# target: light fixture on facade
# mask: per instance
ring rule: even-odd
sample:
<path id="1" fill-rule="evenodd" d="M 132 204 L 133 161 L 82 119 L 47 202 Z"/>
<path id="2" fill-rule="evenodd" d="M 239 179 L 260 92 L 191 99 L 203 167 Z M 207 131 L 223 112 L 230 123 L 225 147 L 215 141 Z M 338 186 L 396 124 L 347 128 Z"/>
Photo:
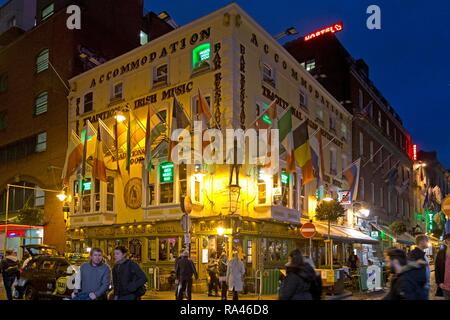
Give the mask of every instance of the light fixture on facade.
<path id="1" fill-rule="evenodd" d="M 66 196 L 65 191 L 61 191 L 61 193 L 57 194 L 57 199 L 58 197 L 59 201 L 64 202 L 67 198 L 67 194 Z"/>
<path id="2" fill-rule="evenodd" d="M 237 212 L 239 206 L 239 202 L 241 187 L 238 185 L 230 185 L 229 188 L 229 197 L 230 213 L 233 214 Z"/>
<path id="3" fill-rule="evenodd" d="M 359 210 L 359 213 L 365 217 L 367 218 L 370 214 L 370 210 L 368 209 L 363 208 Z"/>
<path id="4" fill-rule="evenodd" d="M 220 225 L 217 229 L 217 235 L 219 236 L 223 236 L 225 233 L 225 229 L 221 226 Z"/>
<path id="5" fill-rule="evenodd" d="M 117 112 L 115 116 L 116 121 L 119 123 L 121 123 L 125 121 L 126 119 L 126 118 L 122 112 Z"/>

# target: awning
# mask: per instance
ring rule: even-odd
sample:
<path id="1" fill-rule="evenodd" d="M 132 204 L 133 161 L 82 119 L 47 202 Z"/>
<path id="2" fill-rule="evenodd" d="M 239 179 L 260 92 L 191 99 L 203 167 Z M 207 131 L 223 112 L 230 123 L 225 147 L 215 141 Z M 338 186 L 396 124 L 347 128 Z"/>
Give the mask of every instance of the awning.
<path id="1" fill-rule="evenodd" d="M 378 241 L 363 233 L 359 231 L 349 227 L 339 226 L 335 225 L 331 225 L 330 231 L 330 235 L 331 239 L 332 239 L 344 242 L 355 243 L 370 244 L 374 244 L 378 243 Z M 322 237 L 326 239 L 328 236 L 328 224 L 321 222 L 314 222 L 317 232 Z"/>
<path id="2" fill-rule="evenodd" d="M 415 244 L 415 237 L 414 237 L 408 233 L 404 233 L 400 235 L 395 235 L 389 227 L 384 225 L 371 223 L 372 226 L 378 230 L 385 233 L 386 235 L 390 237 L 397 242 L 403 244 L 407 245 L 411 245 Z"/>

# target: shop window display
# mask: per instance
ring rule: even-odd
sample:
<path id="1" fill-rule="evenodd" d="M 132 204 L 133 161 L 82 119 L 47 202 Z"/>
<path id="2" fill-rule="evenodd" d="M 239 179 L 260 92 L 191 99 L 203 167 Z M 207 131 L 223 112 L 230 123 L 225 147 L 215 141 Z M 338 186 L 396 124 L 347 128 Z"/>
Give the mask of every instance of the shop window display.
<path id="1" fill-rule="evenodd" d="M 270 263 L 278 263 L 283 262 L 287 260 L 288 251 L 287 240 L 263 239 L 262 246 L 264 257 L 265 262 Z"/>
<path id="2" fill-rule="evenodd" d="M 178 256 L 178 238 L 167 238 L 163 239 L 159 239 L 159 261 L 175 261 Z"/>

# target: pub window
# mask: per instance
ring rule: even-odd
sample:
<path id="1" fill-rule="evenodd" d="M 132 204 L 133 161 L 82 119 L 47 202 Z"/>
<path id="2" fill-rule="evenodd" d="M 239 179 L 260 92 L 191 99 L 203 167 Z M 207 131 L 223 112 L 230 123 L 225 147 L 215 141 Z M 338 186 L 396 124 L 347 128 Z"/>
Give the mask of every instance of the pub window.
<path id="1" fill-rule="evenodd" d="M 193 72 L 205 69 L 209 69 L 210 67 L 211 47 L 210 43 L 206 43 L 200 45 L 193 49 L 192 54 L 192 68 Z"/>
<path id="2" fill-rule="evenodd" d="M 100 210 L 101 202 L 100 185 L 100 181 L 97 179 L 95 179 L 94 182 L 94 191 L 93 195 L 94 199 L 94 208 L 95 212 L 99 212 Z"/>
<path id="3" fill-rule="evenodd" d="M 48 69 L 49 65 L 49 49 L 47 48 L 45 49 L 43 49 L 38 55 L 36 61 L 36 73 L 39 73 Z"/>
<path id="4" fill-rule="evenodd" d="M 148 42 L 148 34 L 143 31 L 140 31 L 140 44 L 143 45 L 147 44 Z"/>
<path id="5" fill-rule="evenodd" d="M 159 261 L 175 261 L 178 256 L 178 238 L 162 238 L 164 239 L 159 239 Z"/>
<path id="6" fill-rule="evenodd" d="M 113 101 L 117 100 L 121 100 L 123 97 L 123 83 L 121 82 L 116 84 L 113 87 L 113 92 L 112 99 Z"/>
<path id="7" fill-rule="evenodd" d="M 171 183 L 162 183 L 160 186 L 160 204 L 164 204 L 173 203 L 174 197 L 173 186 L 173 182 Z"/>
<path id="8" fill-rule="evenodd" d="M 7 125 L 6 118 L 6 112 L 0 112 L 0 130 L 5 129 L 6 129 Z M 1 163 L 1 158 L 0 161 Z"/>
<path id="9" fill-rule="evenodd" d="M 307 71 L 311 71 L 315 69 L 316 67 L 316 63 L 315 59 L 313 59 L 306 61 L 305 66 L 305 67 Z"/>
<path id="10" fill-rule="evenodd" d="M 4 74 L 0 74 L 0 92 L 5 92 L 7 90 L 7 86 L 8 76 L 5 72 Z"/>
<path id="11" fill-rule="evenodd" d="M 174 164 L 170 162 L 162 162 L 159 167 L 159 195 L 160 193 L 159 202 L 161 204 L 168 204 L 174 202 Z"/>
<path id="12" fill-rule="evenodd" d="M 106 186 L 106 211 L 110 212 L 114 212 L 114 193 L 115 195 L 114 188 L 114 177 L 109 176 L 107 179 L 108 180 Z"/>
<path id="13" fill-rule="evenodd" d="M 258 176 L 257 189 L 258 194 L 257 199 L 257 204 L 260 205 L 265 205 L 267 202 L 267 187 L 266 178 L 265 176 L 262 168 L 259 168 Z"/>
<path id="14" fill-rule="evenodd" d="M 151 206 L 156 206 L 157 204 L 156 199 L 156 195 L 155 191 L 156 191 L 155 187 L 156 179 L 156 170 L 152 170 L 147 174 L 149 175 L 148 194 L 148 205 Z"/>
<path id="15" fill-rule="evenodd" d="M 34 115 L 36 116 L 47 112 L 48 108 L 48 93 L 46 92 L 42 92 L 36 97 L 35 102 L 35 108 Z"/>
<path id="16" fill-rule="evenodd" d="M 275 79 L 274 72 L 273 68 L 269 65 L 264 63 L 263 66 L 263 81 L 268 83 L 273 86 L 275 86 Z"/>
<path id="17" fill-rule="evenodd" d="M 157 255 L 156 256 L 157 252 L 157 244 L 156 239 L 148 239 L 148 260 L 151 261 L 156 261 Z"/>
<path id="18" fill-rule="evenodd" d="M 80 181 L 78 180 L 74 180 L 73 183 L 73 195 L 74 193 L 73 202 L 73 211 L 71 211 L 75 214 L 79 212 L 80 198 Z"/>
<path id="19" fill-rule="evenodd" d="M 42 9 L 41 14 L 41 20 L 43 21 L 47 19 L 54 14 L 54 3 L 52 3 Z"/>
<path id="20" fill-rule="evenodd" d="M 153 69 L 153 85 L 156 86 L 160 85 L 164 85 L 168 84 L 168 64 L 163 64 Z"/>
<path id="21" fill-rule="evenodd" d="M 47 147 L 47 134 L 48 133 L 44 132 L 39 134 L 36 136 L 36 143 L 35 152 L 37 152 L 37 153 L 46 151 Z"/>
<path id="22" fill-rule="evenodd" d="M 91 112 L 93 109 L 93 92 L 90 92 L 84 95 L 84 104 L 83 113 Z"/>
<path id="23" fill-rule="evenodd" d="M 202 203 L 203 203 L 202 191 L 203 183 L 203 175 L 201 172 L 201 165 L 197 164 L 195 166 L 195 172 L 193 176 L 191 188 L 192 192 L 192 196 L 193 202 L 201 204 Z"/>

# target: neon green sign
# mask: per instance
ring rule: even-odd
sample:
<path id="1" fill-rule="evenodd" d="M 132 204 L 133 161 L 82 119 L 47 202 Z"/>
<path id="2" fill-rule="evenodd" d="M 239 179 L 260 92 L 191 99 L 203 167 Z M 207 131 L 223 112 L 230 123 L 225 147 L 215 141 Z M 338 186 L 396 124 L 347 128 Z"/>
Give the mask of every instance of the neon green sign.
<path id="1" fill-rule="evenodd" d="M 210 58 L 211 49 L 211 45 L 208 43 L 197 46 L 193 51 L 193 55 L 192 60 L 194 70 L 195 69 L 201 67 L 203 62 L 208 61 Z"/>
<path id="2" fill-rule="evenodd" d="M 281 180 L 282 184 L 286 185 L 289 184 L 289 176 L 286 172 L 282 172 L 281 175 Z"/>
<path id="3" fill-rule="evenodd" d="M 160 165 L 160 183 L 171 183 L 173 182 L 174 174 L 174 164 L 171 162 L 165 162 Z"/>
<path id="4" fill-rule="evenodd" d="M 267 114 L 264 114 L 262 118 L 264 122 L 268 123 L 270 126 L 272 123 L 272 122 L 270 118 Z"/>

